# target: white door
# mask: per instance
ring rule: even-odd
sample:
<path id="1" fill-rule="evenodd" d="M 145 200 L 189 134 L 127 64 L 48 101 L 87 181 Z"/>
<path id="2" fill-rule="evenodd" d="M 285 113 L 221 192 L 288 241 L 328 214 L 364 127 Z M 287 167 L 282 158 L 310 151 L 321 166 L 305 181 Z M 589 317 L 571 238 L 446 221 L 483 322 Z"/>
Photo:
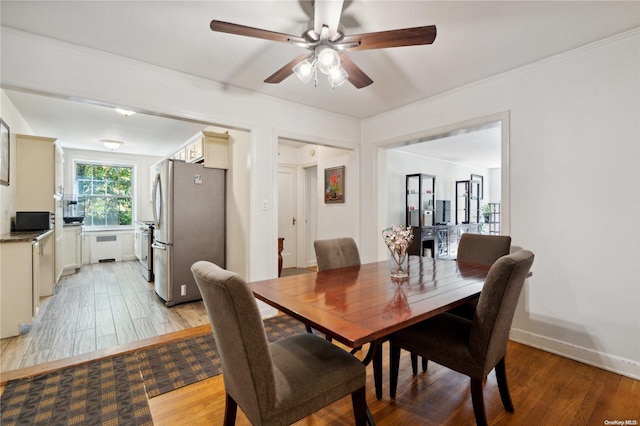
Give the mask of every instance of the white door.
<path id="1" fill-rule="evenodd" d="M 290 167 L 280 166 L 278 172 L 278 238 L 284 238 L 282 255 L 283 261 L 283 268 L 297 267 L 297 258 L 296 254 L 297 248 L 296 238 L 297 240 L 296 195 L 296 168 Z"/>

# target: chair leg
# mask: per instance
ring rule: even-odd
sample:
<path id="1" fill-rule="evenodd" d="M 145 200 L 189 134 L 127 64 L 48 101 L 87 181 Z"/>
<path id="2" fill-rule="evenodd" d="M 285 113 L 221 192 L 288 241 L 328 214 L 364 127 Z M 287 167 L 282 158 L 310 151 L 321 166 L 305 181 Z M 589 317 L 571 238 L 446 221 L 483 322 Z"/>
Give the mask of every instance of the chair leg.
<path id="1" fill-rule="evenodd" d="M 412 371 L 413 375 L 417 375 L 418 371 L 418 356 L 412 352 L 410 355 L 411 355 L 411 361 Z"/>
<path id="2" fill-rule="evenodd" d="M 395 398 L 396 394 L 398 378 L 400 357 L 401 348 L 390 343 L 390 362 L 389 366 L 390 376 L 390 397 Z M 412 357 L 414 356 L 412 352 Z"/>
<path id="3" fill-rule="evenodd" d="M 495 368 L 496 377 L 499 390 L 503 405 L 506 411 L 513 413 L 514 409 L 513 404 L 511 399 L 507 380 L 505 358 L 502 358 L 498 363 Z"/>
<path id="4" fill-rule="evenodd" d="M 367 409 L 365 387 L 363 387 L 351 393 L 355 423 L 356 426 L 365 426 L 367 423 Z"/>
<path id="5" fill-rule="evenodd" d="M 225 426 L 231 426 L 235 425 L 237 409 L 237 403 L 227 392 L 225 406 L 224 423 Z"/>
<path id="6" fill-rule="evenodd" d="M 415 353 L 411 353 L 411 362 L 413 375 L 417 375 L 418 365 L 418 357 Z M 426 372 L 427 371 L 428 363 L 428 359 L 423 357 L 422 358 L 422 372 Z"/>
<path id="7" fill-rule="evenodd" d="M 479 380 L 471 379 L 471 389 L 472 403 L 477 426 L 487 426 L 487 422 L 484 404 L 483 395 L 483 381 Z"/>
<path id="8" fill-rule="evenodd" d="M 307 333 L 313 334 L 313 330 L 312 329 L 309 325 L 305 325 L 305 326 Z"/>

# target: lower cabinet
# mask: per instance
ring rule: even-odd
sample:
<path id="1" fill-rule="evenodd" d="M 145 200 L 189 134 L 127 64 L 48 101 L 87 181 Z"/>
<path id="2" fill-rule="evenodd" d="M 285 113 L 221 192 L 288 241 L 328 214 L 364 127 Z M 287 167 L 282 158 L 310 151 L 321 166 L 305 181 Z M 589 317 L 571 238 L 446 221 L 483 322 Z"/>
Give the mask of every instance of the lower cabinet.
<path id="1" fill-rule="evenodd" d="M 39 269 L 36 285 L 39 291 L 38 292 L 39 297 L 48 296 L 53 295 L 56 281 L 55 270 L 55 259 L 54 254 L 55 238 L 52 232 L 44 236 L 37 239 L 36 241 L 39 247 L 38 253 L 38 257 L 34 259 L 34 263 L 37 263 L 38 271 Z"/>
<path id="2" fill-rule="evenodd" d="M 0 282 L 0 338 L 20 335 L 20 325 L 31 323 L 37 312 L 41 296 L 48 296 L 53 294 L 55 286 L 54 255 L 54 231 L 49 231 L 41 234 L 23 235 L 3 234 L 2 239 Z"/>
<path id="3" fill-rule="evenodd" d="M 63 253 L 63 275 L 66 275 L 74 273 L 82 267 L 82 225 L 65 225 L 64 228 Z"/>
<path id="4" fill-rule="evenodd" d="M 0 338 L 4 338 L 19 335 L 20 331 L 20 324 L 31 322 L 34 310 L 33 302 L 39 300 L 37 287 L 34 293 L 32 274 L 33 254 L 38 252 L 39 246 L 31 240 L 26 242 L 11 242 L 2 244 L 2 261 L 0 297 Z M 17 267 L 6 267 L 6 265 L 20 265 Z"/>

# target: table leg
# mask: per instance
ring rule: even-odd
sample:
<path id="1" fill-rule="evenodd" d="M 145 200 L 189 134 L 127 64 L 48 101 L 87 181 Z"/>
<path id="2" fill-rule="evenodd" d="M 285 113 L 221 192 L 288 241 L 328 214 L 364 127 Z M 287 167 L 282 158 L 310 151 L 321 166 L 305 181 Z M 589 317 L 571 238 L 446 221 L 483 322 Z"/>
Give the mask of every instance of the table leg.
<path id="1" fill-rule="evenodd" d="M 374 350 L 373 359 L 374 380 L 376 396 L 378 400 L 382 399 L 382 343 L 376 342 Z"/>
<path id="2" fill-rule="evenodd" d="M 367 365 L 373 361 L 374 379 L 376 395 L 377 399 L 382 399 L 382 345 L 383 341 L 377 340 L 370 343 L 370 346 L 368 352 L 362 362 Z"/>

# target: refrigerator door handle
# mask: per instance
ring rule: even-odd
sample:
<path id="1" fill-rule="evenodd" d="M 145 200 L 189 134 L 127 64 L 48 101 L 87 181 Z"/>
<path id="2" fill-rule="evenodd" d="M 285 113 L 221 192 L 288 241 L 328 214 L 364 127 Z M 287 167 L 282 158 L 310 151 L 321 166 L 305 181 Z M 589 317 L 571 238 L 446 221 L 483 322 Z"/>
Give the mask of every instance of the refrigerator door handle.
<path id="1" fill-rule="evenodd" d="M 156 229 L 160 229 L 162 217 L 162 205 L 163 201 L 162 196 L 162 189 L 161 184 L 160 173 L 158 173 L 155 178 L 153 196 L 152 202 L 153 206 L 153 213 L 155 225 Z"/>
<path id="2" fill-rule="evenodd" d="M 162 245 L 154 243 L 152 243 L 151 247 L 154 249 L 166 251 L 167 250 L 167 246 L 163 244 Z"/>

